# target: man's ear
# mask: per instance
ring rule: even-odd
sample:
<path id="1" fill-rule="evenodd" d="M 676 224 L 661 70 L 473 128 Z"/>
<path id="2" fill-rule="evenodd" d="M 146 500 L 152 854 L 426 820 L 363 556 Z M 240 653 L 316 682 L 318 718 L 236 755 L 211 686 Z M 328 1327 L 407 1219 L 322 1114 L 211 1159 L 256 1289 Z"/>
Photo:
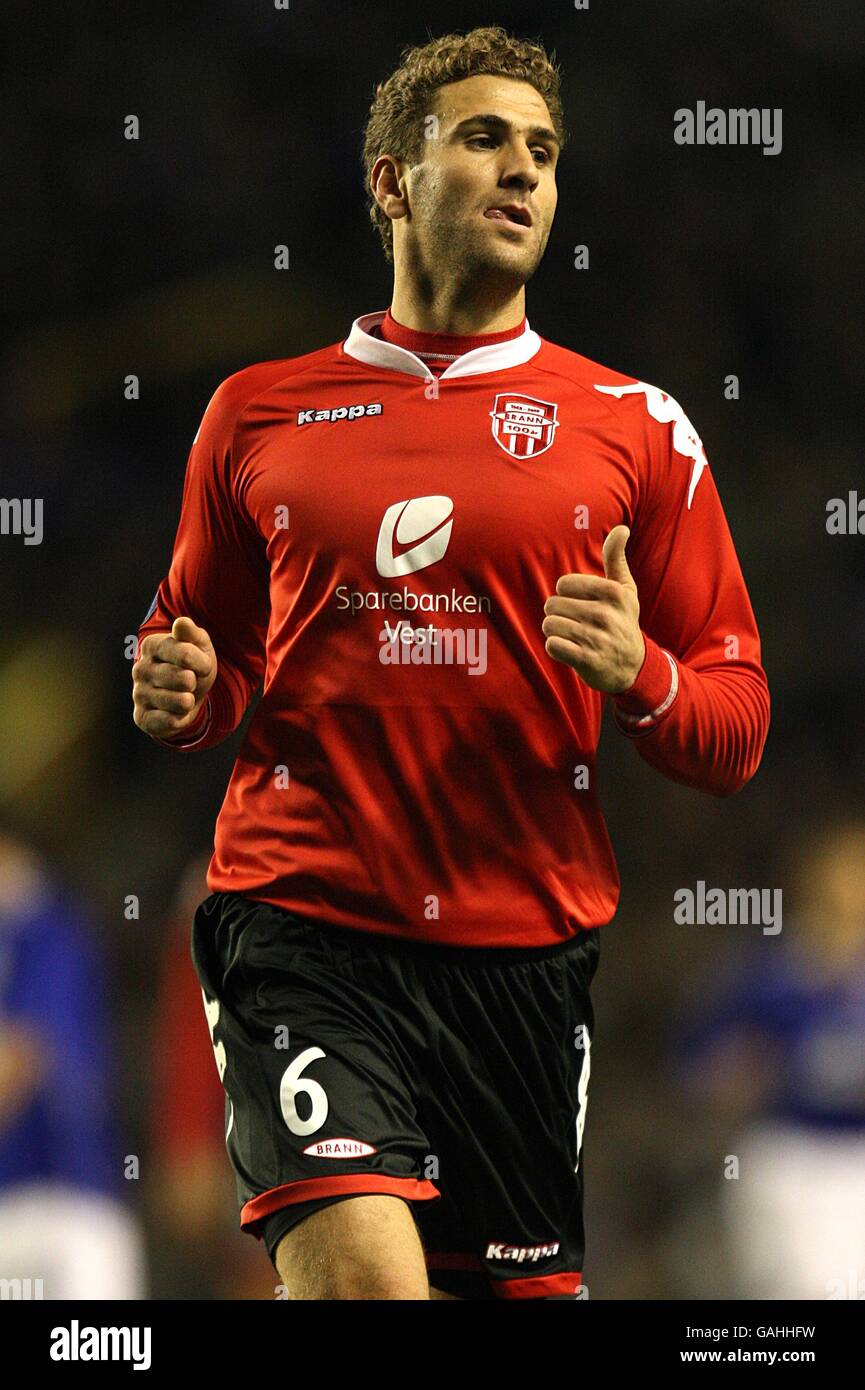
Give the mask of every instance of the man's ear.
<path id="1" fill-rule="evenodd" d="M 375 161 L 370 176 L 370 184 L 373 195 L 385 214 L 392 220 L 405 216 L 408 210 L 408 204 L 405 174 L 402 162 L 389 155 L 383 154 Z"/>

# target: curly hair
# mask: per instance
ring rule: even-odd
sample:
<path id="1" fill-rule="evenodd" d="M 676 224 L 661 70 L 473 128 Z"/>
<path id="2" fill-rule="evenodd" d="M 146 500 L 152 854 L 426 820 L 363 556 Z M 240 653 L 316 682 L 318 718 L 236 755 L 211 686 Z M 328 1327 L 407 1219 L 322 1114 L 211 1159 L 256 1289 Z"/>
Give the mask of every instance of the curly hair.
<path id="1" fill-rule="evenodd" d="M 560 73 L 553 54 L 549 57 L 541 44 L 509 35 L 501 26 L 477 27 L 466 34 L 452 33 L 403 51 L 400 66 L 383 82 L 377 85 L 364 135 L 363 156 L 370 219 L 382 239 L 386 260 L 393 261 L 393 224 L 376 201 L 370 187 L 370 174 L 377 158 L 384 152 L 412 166 L 422 160 L 425 143 L 424 119 L 430 114 L 434 92 L 441 86 L 477 75 L 503 76 L 531 84 L 545 100 L 561 147 L 567 140 L 560 93 Z"/>

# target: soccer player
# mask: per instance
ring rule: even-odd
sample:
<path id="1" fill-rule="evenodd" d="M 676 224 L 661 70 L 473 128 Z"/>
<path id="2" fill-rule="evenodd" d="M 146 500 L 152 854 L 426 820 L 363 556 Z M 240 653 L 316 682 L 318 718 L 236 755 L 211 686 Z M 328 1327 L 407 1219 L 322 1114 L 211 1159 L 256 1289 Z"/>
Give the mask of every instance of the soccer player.
<path id="1" fill-rule="evenodd" d="M 411 49 L 374 97 L 364 143 L 371 216 L 395 273 L 390 308 L 358 316 L 344 340 L 297 357 L 249 365 L 218 386 L 191 447 L 173 560 L 142 626 L 133 677 L 136 725 L 168 748 L 207 749 L 236 729 L 261 679 L 264 690 L 239 752 L 217 824 L 206 898 L 194 914 L 192 949 L 226 1098 L 227 1139 L 244 1230 L 262 1238 L 290 1299 L 578 1298 L 584 1254 L 582 1149 L 594 1021 L 589 991 L 598 960 L 600 929 L 616 912 L 620 880 L 596 793 L 595 758 L 605 703 L 621 733 L 662 776 L 720 797 L 738 791 L 757 771 L 769 726 L 769 698 L 756 623 L 723 509 L 699 437 L 669 394 L 542 338 L 526 321 L 524 287 L 542 259 L 555 213 L 558 159 L 565 139 L 557 69 L 541 47 L 489 26 Z"/>

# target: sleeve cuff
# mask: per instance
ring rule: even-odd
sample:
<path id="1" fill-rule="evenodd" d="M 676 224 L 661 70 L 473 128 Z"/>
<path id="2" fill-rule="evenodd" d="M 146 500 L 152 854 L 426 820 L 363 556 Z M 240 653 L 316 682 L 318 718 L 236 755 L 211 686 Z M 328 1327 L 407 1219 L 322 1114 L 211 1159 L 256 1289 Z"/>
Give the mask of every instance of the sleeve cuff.
<path id="1" fill-rule="evenodd" d="M 183 749 L 183 750 L 191 748 L 203 741 L 209 731 L 212 721 L 212 710 L 209 692 L 195 721 L 185 732 L 185 737 L 176 739 L 164 739 L 151 735 L 155 741 L 166 747 Z"/>
<path id="2" fill-rule="evenodd" d="M 634 732 L 651 727 L 672 707 L 678 693 L 679 685 L 678 665 L 672 655 L 662 648 L 643 632 L 646 651 L 643 664 L 632 686 L 625 691 L 614 696 L 616 720 L 626 732 Z"/>

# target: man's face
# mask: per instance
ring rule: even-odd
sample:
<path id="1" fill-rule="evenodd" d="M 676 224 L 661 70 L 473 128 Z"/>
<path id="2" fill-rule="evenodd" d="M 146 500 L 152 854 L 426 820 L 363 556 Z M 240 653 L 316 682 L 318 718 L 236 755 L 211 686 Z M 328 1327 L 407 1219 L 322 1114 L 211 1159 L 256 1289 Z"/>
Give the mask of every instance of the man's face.
<path id="1" fill-rule="evenodd" d="M 434 137 L 426 141 L 423 161 L 406 171 L 409 215 L 394 222 L 395 254 L 404 253 L 417 270 L 435 280 L 454 277 L 523 284 L 534 274 L 546 248 L 557 202 L 555 171 L 559 148 L 545 99 L 529 83 L 484 74 L 448 84 L 436 91 Z M 511 209 L 496 214 L 489 209 Z"/>

